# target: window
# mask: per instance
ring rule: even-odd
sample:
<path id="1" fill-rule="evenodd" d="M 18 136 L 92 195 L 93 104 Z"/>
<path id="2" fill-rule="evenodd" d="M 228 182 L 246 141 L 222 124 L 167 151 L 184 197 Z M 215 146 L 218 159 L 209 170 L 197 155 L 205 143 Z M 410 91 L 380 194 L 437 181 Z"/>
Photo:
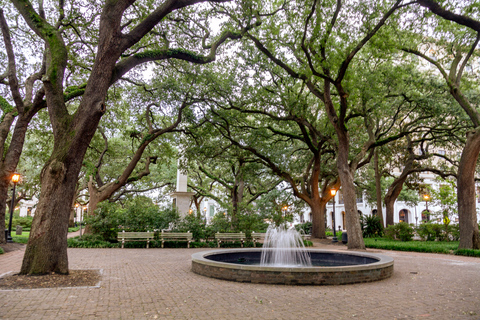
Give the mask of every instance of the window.
<path id="1" fill-rule="evenodd" d="M 356 195 L 356 203 L 363 203 L 363 192 L 359 191 L 361 192 L 357 192 Z"/>
<path id="2" fill-rule="evenodd" d="M 400 222 L 404 222 L 409 223 L 408 214 L 408 210 L 406 209 L 402 209 L 401 211 L 400 209 L 399 216 L 399 220 Z"/>

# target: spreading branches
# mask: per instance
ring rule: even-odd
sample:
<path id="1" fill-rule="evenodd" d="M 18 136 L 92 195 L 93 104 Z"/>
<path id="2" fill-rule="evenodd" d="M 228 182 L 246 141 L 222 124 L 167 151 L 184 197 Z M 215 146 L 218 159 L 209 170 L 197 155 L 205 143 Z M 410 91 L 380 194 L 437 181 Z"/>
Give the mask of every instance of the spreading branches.
<path id="1" fill-rule="evenodd" d="M 455 22 L 459 24 L 470 28 L 480 33 L 480 21 L 475 20 L 469 17 L 463 15 L 457 14 L 440 6 L 437 1 L 433 0 L 416 0 L 417 3 L 424 7 L 428 8 L 432 12 L 437 15 L 447 20 Z"/>

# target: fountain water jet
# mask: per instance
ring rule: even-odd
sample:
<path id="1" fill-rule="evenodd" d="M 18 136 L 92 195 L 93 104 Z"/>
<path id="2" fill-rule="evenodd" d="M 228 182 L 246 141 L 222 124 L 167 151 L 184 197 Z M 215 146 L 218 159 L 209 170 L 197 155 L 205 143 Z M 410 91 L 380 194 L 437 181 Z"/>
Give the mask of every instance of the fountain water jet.
<path id="1" fill-rule="evenodd" d="M 263 246 L 260 263 L 260 266 L 298 267 L 311 267 L 312 265 L 310 254 L 305 248 L 301 234 L 293 228 L 286 229 L 282 226 L 278 227 L 269 226 L 267 230 Z"/>

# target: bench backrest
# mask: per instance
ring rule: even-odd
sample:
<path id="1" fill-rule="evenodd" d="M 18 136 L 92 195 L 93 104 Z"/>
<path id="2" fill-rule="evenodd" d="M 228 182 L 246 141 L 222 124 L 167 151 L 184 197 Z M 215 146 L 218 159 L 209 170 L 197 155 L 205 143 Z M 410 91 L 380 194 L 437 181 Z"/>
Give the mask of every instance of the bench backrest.
<path id="1" fill-rule="evenodd" d="M 188 232 L 184 233 L 172 232 L 161 232 L 160 237 L 161 238 L 165 239 L 174 238 L 181 238 L 192 239 L 192 233 Z"/>
<path id="2" fill-rule="evenodd" d="M 251 235 L 252 239 L 260 240 L 261 239 L 265 239 L 266 233 L 258 233 L 252 232 Z"/>
<path id="3" fill-rule="evenodd" d="M 216 239 L 244 239 L 245 237 L 245 233 L 241 232 L 242 233 L 216 233 L 215 236 Z"/>
<path id="4" fill-rule="evenodd" d="M 124 239 L 130 239 L 134 238 L 143 239 L 153 239 L 154 237 L 154 232 L 119 232 L 117 238 Z"/>

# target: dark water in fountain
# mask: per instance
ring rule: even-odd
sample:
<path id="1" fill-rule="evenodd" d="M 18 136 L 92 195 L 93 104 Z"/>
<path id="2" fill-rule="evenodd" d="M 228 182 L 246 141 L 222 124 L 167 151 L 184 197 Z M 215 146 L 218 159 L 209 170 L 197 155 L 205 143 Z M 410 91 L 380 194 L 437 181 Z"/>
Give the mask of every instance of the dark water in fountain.
<path id="1" fill-rule="evenodd" d="M 339 266 L 360 265 L 378 262 L 379 260 L 374 258 L 351 255 L 347 253 L 317 252 L 310 252 L 312 266 Z M 261 257 L 261 251 L 243 251 L 245 252 L 223 253 L 205 256 L 206 259 L 228 263 L 232 263 L 242 265 L 260 265 Z M 275 267 L 293 267 L 290 265 L 286 266 L 282 265 L 275 265 Z M 301 265 L 300 265 L 297 267 L 306 267 Z"/>

